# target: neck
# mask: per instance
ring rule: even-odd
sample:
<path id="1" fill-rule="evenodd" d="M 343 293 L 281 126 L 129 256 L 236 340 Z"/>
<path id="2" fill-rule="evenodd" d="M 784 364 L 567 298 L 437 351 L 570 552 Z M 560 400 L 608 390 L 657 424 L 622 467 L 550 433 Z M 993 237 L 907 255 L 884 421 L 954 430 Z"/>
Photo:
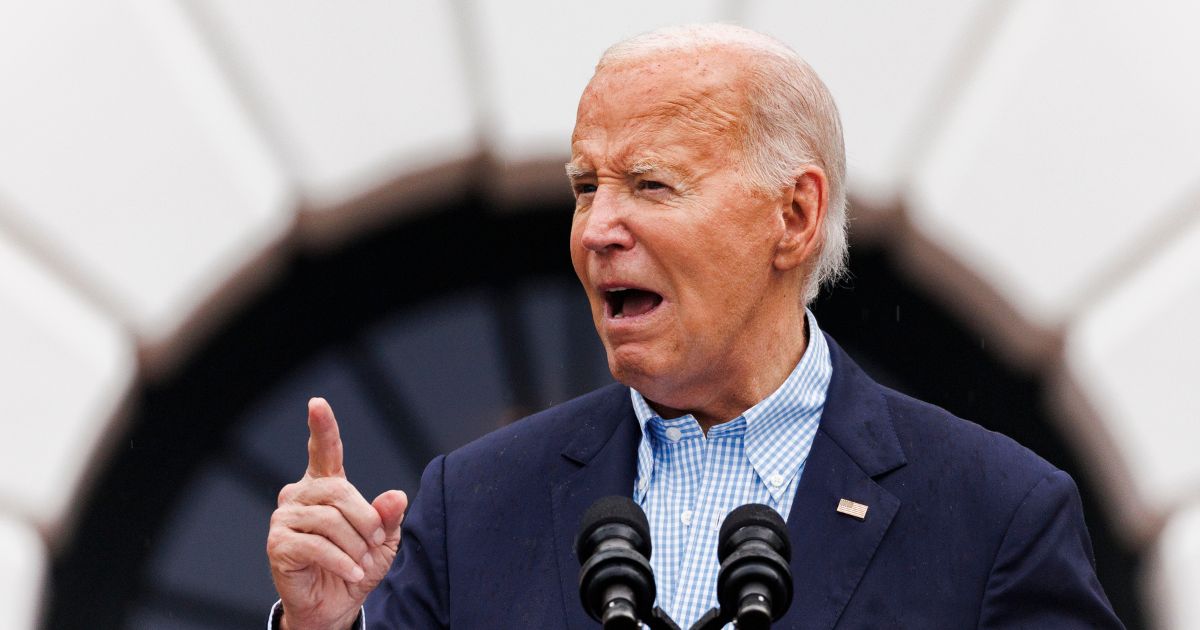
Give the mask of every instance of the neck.
<path id="1" fill-rule="evenodd" d="M 734 419 L 778 389 L 789 376 L 804 354 L 810 333 L 804 309 L 800 309 L 797 315 L 779 323 L 777 335 L 761 336 L 757 346 L 730 358 L 730 363 L 714 367 L 723 386 L 688 408 L 675 408 L 647 399 L 647 402 L 658 415 L 666 419 L 692 414 L 706 435 L 711 427 Z M 792 331 L 802 331 L 798 335 Z"/>

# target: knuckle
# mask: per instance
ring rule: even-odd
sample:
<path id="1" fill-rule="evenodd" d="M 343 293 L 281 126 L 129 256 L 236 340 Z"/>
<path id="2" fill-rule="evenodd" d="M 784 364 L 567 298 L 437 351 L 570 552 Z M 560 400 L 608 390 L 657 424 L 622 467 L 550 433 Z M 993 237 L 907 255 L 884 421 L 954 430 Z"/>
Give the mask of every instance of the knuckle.
<path id="1" fill-rule="evenodd" d="M 270 521 L 268 533 L 268 540 L 284 538 L 294 529 L 291 523 L 291 518 L 286 510 L 281 509 L 273 512 Z"/>
<path id="2" fill-rule="evenodd" d="M 314 538 L 308 537 L 297 539 L 291 546 L 298 552 L 306 557 L 315 557 L 320 555 L 319 552 L 320 548 Z"/>
<path id="3" fill-rule="evenodd" d="M 307 494 L 325 496 L 330 492 L 329 478 L 317 477 L 305 481 L 305 485 L 307 489 Z"/>
<path id="4" fill-rule="evenodd" d="M 351 548 L 347 550 L 353 558 L 360 558 L 370 550 L 370 548 L 362 538 L 356 536 L 351 540 L 350 545 Z"/>
<path id="5" fill-rule="evenodd" d="M 296 493 L 298 484 L 294 483 L 289 483 L 282 488 L 279 493 L 277 503 L 281 507 L 290 502 Z"/>
<path id="6" fill-rule="evenodd" d="M 270 523 L 273 528 L 277 527 L 289 531 L 297 529 L 297 523 L 303 519 L 303 506 L 297 506 L 294 504 L 286 504 L 273 512 Z"/>
<path id="7" fill-rule="evenodd" d="M 275 558 L 284 556 L 293 542 L 289 537 L 287 531 L 283 531 L 272 529 L 268 536 L 266 546 L 268 557 Z"/>
<path id="8" fill-rule="evenodd" d="M 327 504 L 322 504 L 311 507 L 315 515 L 315 520 L 320 523 L 330 523 L 340 519 L 340 512 L 335 506 Z"/>
<path id="9" fill-rule="evenodd" d="M 347 480 L 334 478 L 329 480 L 327 484 L 329 487 L 329 495 L 332 500 L 336 502 L 341 502 L 353 496 L 354 490 Z"/>

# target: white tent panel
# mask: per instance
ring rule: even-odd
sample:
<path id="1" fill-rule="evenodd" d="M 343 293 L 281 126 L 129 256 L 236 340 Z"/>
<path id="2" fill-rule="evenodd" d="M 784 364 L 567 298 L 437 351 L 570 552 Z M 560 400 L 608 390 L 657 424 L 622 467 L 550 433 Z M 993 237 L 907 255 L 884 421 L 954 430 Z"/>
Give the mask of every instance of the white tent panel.
<path id="1" fill-rule="evenodd" d="M 388 183 L 393 178 L 464 159 L 478 151 L 476 122 L 463 55 L 463 39 L 450 2 L 396 2 L 388 0 L 365 0 L 349 3 L 320 0 L 273 0 L 250 2 L 235 0 L 188 0 L 232 77 L 244 93 L 314 206 L 328 207 Z"/>
<path id="2" fill-rule="evenodd" d="M 603 50 L 620 39 L 670 24 L 712 21 L 728 17 L 719 11 L 726 4 L 716 0 L 655 2 L 620 0 L 582 9 L 580 5 L 546 0 L 476 0 L 466 3 L 470 9 L 469 22 L 477 32 L 478 78 L 484 90 L 486 114 L 489 122 L 488 138 L 496 155 L 504 162 L 560 160 L 568 156 L 577 103 Z M 564 177 L 561 189 L 567 191 Z"/>
<path id="3" fill-rule="evenodd" d="M 1200 600 L 1197 596 L 1200 591 L 1200 505 L 1194 504 L 1172 517 L 1159 537 L 1147 568 L 1147 594 L 1151 603 L 1147 608 L 1156 621 L 1159 630 L 1193 630 L 1200 627 Z"/>
<path id="4" fill-rule="evenodd" d="M 1035 330 L 1058 331 L 1168 220 L 1200 172 L 1200 83 L 1191 79 L 1200 48 L 1193 26 L 1200 17 L 1200 4 L 1164 2 L 1150 7 L 1125 3 L 1026 1 L 1015 3 L 937 137 L 929 158 L 918 167 L 909 204 L 915 229 L 962 263 L 1017 311 L 1020 318 Z"/>
<path id="5" fill-rule="evenodd" d="M 38 621 L 43 584 L 47 570 L 47 556 L 43 542 L 31 528 L 24 524 L 0 515 L 0 627 L 12 630 L 34 630 L 39 627 Z"/>
<path id="6" fill-rule="evenodd" d="M 125 320 L 150 344 L 169 339 L 215 289 L 278 238 L 291 220 L 288 185 L 220 78 L 187 20 L 171 4 L 152 0 L 106 3 L 49 0 L 38 3 L 0 3 L 0 82 L 4 89 L 0 139 L 0 210 Z"/>
<path id="7" fill-rule="evenodd" d="M 55 537 L 71 512 L 87 471 L 136 372 L 132 342 L 126 333 L 36 261 L 6 235 L 0 231 L 0 364 L 0 383 L 3 391 L 5 440 L 0 440 L 0 511 L 22 514 Z M 0 622 L 0 627 L 15 627 Z"/>
<path id="8" fill-rule="evenodd" d="M 745 25 L 769 33 L 786 42 L 812 65 L 831 90 L 842 114 L 847 153 L 849 190 L 869 206 L 893 206 L 923 147 L 931 124 L 940 118 L 951 85 L 962 79 L 963 61 L 972 59 L 977 49 L 986 43 L 977 38 L 980 27 L 993 27 L 994 4 L 983 0 L 950 3 L 931 0 L 900 2 L 877 0 L 862 2 L 829 2 L 773 0 L 751 0 L 745 10 Z"/>
<path id="9" fill-rule="evenodd" d="M 1194 452 L 1200 439 L 1200 338 L 1196 331 L 1196 313 L 1200 311 L 1200 219 L 1194 222 L 1089 312 L 1069 333 L 1066 342 L 1066 385 L 1081 394 L 1089 407 L 1072 414 L 1079 443 L 1093 449 L 1089 454 L 1105 474 L 1119 475 L 1107 496 L 1116 500 L 1121 519 L 1136 537 L 1143 537 L 1179 504 L 1200 494 L 1200 460 Z"/>

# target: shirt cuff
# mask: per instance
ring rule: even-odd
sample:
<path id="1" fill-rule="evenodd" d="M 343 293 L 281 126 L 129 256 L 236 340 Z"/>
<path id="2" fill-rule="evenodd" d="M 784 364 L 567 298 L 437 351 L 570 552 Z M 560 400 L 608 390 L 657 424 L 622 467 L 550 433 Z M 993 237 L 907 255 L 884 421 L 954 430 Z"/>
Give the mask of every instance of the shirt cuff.
<path id="1" fill-rule="evenodd" d="M 267 625 L 267 630 L 278 630 L 283 611 L 281 599 L 272 606 Z M 351 630 L 365 630 L 365 610 L 360 607 L 360 612 Z"/>

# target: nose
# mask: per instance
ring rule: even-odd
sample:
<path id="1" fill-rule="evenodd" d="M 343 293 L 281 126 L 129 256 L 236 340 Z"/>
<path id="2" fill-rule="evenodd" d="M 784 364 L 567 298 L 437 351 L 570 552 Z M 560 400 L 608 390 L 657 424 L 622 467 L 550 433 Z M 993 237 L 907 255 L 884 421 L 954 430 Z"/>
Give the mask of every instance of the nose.
<path id="1" fill-rule="evenodd" d="M 625 210 L 615 194 L 602 187 L 595 194 L 591 204 L 584 216 L 580 243 L 587 249 L 599 253 L 630 249 L 635 241 L 625 219 Z"/>

